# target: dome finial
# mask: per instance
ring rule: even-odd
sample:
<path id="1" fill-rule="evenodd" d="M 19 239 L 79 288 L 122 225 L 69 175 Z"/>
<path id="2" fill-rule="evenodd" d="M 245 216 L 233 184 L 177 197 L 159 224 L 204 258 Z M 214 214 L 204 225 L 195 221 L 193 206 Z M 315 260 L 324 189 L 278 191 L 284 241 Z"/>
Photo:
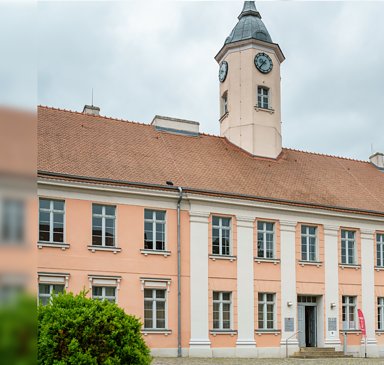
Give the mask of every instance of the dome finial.
<path id="1" fill-rule="evenodd" d="M 241 13 L 238 17 L 239 21 L 243 16 L 250 15 L 254 15 L 261 19 L 261 15 L 260 14 L 257 10 L 255 3 L 255 1 L 244 1 L 244 4 L 243 9 Z"/>

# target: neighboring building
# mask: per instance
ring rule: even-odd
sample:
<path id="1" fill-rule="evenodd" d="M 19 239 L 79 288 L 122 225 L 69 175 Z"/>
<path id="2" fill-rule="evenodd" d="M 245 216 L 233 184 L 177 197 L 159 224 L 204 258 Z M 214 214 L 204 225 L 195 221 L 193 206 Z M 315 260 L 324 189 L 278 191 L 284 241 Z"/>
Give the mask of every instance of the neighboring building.
<path id="1" fill-rule="evenodd" d="M 178 312 L 177 207 L 179 196 L 178 186 L 183 189 L 180 218 L 181 246 L 181 345 L 183 356 L 284 357 L 287 338 L 291 354 L 299 345 L 295 332 L 301 330 L 301 346 L 329 346 L 341 349 L 343 339 L 342 332 L 348 332 L 348 352 L 364 357 L 364 348 L 356 310 L 361 308 L 366 319 L 368 356 L 384 356 L 384 179 L 383 154 L 377 153 L 366 162 L 281 148 L 280 65 L 285 59 L 279 45 L 273 42 L 253 1 L 245 2 L 238 23 L 215 58 L 220 66 L 220 96 L 221 100 L 220 137 L 199 133 L 199 123 L 158 116 L 148 125 L 99 116 L 99 108 L 86 106 L 83 113 L 38 106 L 38 179 L 39 213 L 38 264 L 39 297 L 46 303 L 53 290 L 60 291 L 65 288 L 76 293 L 86 286 L 90 296 L 114 301 L 126 311 L 142 318 L 144 338 L 155 356 L 177 356 L 178 340 Z"/>

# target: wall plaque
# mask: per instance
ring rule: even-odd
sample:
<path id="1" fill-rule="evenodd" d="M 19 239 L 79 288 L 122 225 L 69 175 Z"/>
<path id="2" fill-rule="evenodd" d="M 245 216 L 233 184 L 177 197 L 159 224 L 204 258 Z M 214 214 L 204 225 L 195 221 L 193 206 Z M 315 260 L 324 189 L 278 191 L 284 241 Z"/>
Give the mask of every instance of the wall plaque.
<path id="1" fill-rule="evenodd" d="M 294 332 L 294 318 L 285 318 L 285 332 Z"/>
<path id="2" fill-rule="evenodd" d="M 337 321 L 336 323 L 337 318 L 328 318 L 328 331 L 336 331 L 337 329 Z"/>

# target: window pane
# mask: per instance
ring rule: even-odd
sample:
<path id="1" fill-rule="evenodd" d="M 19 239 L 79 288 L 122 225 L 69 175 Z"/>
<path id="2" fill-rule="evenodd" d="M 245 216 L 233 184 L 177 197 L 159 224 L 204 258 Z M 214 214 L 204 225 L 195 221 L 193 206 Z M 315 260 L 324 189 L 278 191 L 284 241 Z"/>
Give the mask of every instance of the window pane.
<path id="1" fill-rule="evenodd" d="M 92 208 L 92 212 L 93 214 L 97 214 L 101 215 L 102 213 L 102 206 L 100 205 L 93 205 Z"/>
<path id="2" fill-rule="evenodd" d="M 58 285 L 56 284 L 55 286 L 54 284 L 52 290 L 56 293 L 54 294 L 62 293 L 64 289 L 64 285 Z"/>
<path id="3" fill-rule="evenodd" d="M 144 298 L 152 298 L 152 290 L 150 289 L 144 289 Z"/>
<path id="4" fill-rule="evenodd" d="M 272 302 L 273 300 L 273 294 L 267 294 L 267 301 Z"/>
<path id="5" fill-rule="evenodd" d="M 39 284 L 39 294 L 50 294 L 50 285 L 48 284 Z"/>
<path id="6" fill-rule="evenodd" d="M 92 289 L 92 296 L 102 296 L 102 287 L 97 287 L 93 286 Z"/>
<path id="7" fill-rule="evenodd" d="M 341 238 L 346 238 L 346 231 L 342 230 L 341 233 Z"/>
<path id="8" fill-rule="evenodd" d="M 105 209 L 105 214 L 107 215 L 114 216 L 115 214 L 115 212 L 116 208 L 111 206 L 106 206 Z"/>
<path id="9" fill-rule="evenodd" d="M 41 300 L 43 306 L 46 306 L 47 305 L 50 298 L 48 297 L 39 297 L 39 300 Z"/>
<path id="10" fill-rule="evenodd" d="M 257 222 L 257 229 L 259 230 L 263 230 L 263 222 Z"/>
<path id="11" fill-rule="evenodd" d="M 105 296 L 115 296 L 115 288 L 113 287 L 105 287 Z"/>
<path id="12" fill-rule="evenodd" d="M 165 298 L 165 291 L 163 290 L 156 290 L 156 298 Z"/>
<path id="13" fill-rule="evenodd" d="M 309 227 L 309 234 L 314 235 L 315 235 L 315 227 Z"/>
<path id="14" fill-rule="evenodd" d="M 229 227 L 230 223 L 230 219 L 224 218 L 222 218 L 222 226 Z"/>
<path id="15" fill-rule="evenodd" d="M 56 210 L 62 210 L 63 212 L 64 208 L 64 202 L 62 201 L 53 201 L 53 209 Z"/>
<path id="16" fill-rule="evenodd" d="M 212 223 L 214 226 L 218 226 L 219 224 L 219 218 L 215 217 L 212 218 Z"/>
<path id="17" fill-rule="evenodd" d="M 165 212 L 156 212 L 156 220 L 159 220 L 164 221 L 165 219 Z"/>
<path id="18" fill-rule="evenodd" d="M 99 246 L 103 245 L 102 244 L 102 237 L 100 236 L 93 235 L 92 238 L 92 245 Z"/>
<path id="19" fill-rule="evenodd" d="M 263 301 L 263 294 L 262 293 L 258 293 L 258 301 Z"/>
<path id="20" fill-rule="evenodd" d="M 144 218 L 148 220 L 152 220 L 153 218 L 153 214 L 154 212 L 149 210 L 145 210 L 144 213 Z"/>
<path id="21" fill-rule="evenodd" d="M 223 300 L 230 300 L 230 293 L 223 293 Z"/>
<path id="22" fill-rule="evenodd" d="M 108 235 L 105 239 L 105 246 L 112 247 L 114 247 L 115 246 L 114 237 L 108 237 Z"/>
<path id="23" fill-rule="evenodd" d="M 43 209 L 50 209 L 50 200 L 46 199 L 44 199 L 40 198 L 39 201 L 39 207 Z"/>
<path id="24" fill-rule="evenodd" d="M 219 300 L 219 292 L 213 292 L 213 300 Z"/>

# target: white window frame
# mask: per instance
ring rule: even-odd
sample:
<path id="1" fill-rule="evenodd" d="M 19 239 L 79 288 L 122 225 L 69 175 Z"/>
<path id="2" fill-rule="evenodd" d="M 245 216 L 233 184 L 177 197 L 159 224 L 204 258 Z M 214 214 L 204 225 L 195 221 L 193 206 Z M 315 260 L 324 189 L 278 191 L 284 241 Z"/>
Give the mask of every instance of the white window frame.
<path id="1" fill-rule="evenodd" d="M 39 211 L 39 215 L 38 224 L 39 224 L 38 231 L 38 241 L 44 243 L 51 243 L 64 244 L 66 241 L 65 233 L 66 231 L 65 226 L 66 218 L 65 216 L 66 204 L 65 200 L 58 199 L 54 199 L 43 197 L 39 197 L 39 208 L 38 206 Z M 49 241 L 40 241 L 39 237 L 40 233 L 40 212 L 49 213 L 50 215 L 50 237 Z M 53 219 L 54 213 L 63 215 L 63 242 L 58 242 L 53 240 L 53 229 L 54 224 Z M 40 208 L 40 200 L 46 200 L 50 201 L 50 208 L 48 209 L 44 208 Z M 54 210 L 54 203 L 55 201 L 64 203 L 64 205 L 63 210 Z"/>
<path id="2" fill-rule="evenodd" d="M 228 90 L 227 90 L 222 94 L 221 101 L 221 117 L 228 113 Z"/>
<path id="3" fill-rule="evenodd" d="M 301 236 L 300 246 L 301 250 L 301 261 L 308 261 L 317 262 L 318 260 L 318 227 L 309 225 L 301 225 L 301 230 L 300 228 Z M 314 238 L 315 240 L 315 255 L 314 259 L 310 260 L 310 249 L 309 251 L 310 243 L 310 238 Z M 306 244 L 305 244 L 307 252 L 306 251 L 307 257 L 307 259 L 303 259 L 303 256 L 302 245 L 303 247 L 302 240 L 304 236 L 306 239 Z M 309 232 L 309 228 L 313 228 L 315 229 L 315 233 L 314 234 L 310 234 Z M 306 233 L 302 233 L 302 228 L 306 228 Z"/>
<path id="4" fill-rule="evenodd" d="M 143 305 L 143 316 L 144 326 L 145 326 L 145 302 L 149 302 L 152 301 L 152 319 L 153 327 L 149 328 L 149 327 L 144 327 L 144 331 L 145 330 L 167 330 L 168 326 L 168 315 L 167 310 L 168 294 L 168 290 L 163 288 L 144 288 L 143 291 L 144 302 Z M 156 307 L 156 303 L 159 302 L 163 302 L 165 303 L 164 307 L 165 315 L 164 328 L 157 328 Z M 156 290 L 163 291 L 164 293 L 164 298 L 156 298 Z M 145 298 L 145 290 L 153 291 L 152 292 L 152 298 Z"/>
<path id="5" fill-rule="evenodd" d="M 257 256 L 258 258 L 267 259 L 275 259 L 276 257 L 276 236 L 275 232 L 276 226 L 275 222 L 263 221 L 257 221 L 256 225 L 257 231 Z M 273 254 L 272 258 L 267 258 L 266 255 L 266 233 L 271 234 L 272 232 L 273 238 L 273 250 L 272 254 Z M 263 248 L 262 248 L 264 255 L 263 257 L 259 256 L 259 250 L 258 245 L 259 241 L 258 236 L 259 233 L 263 233 Z M 270 231 L 266 230 L 266 224 L 270 224 L 274 225 L 272 231 Z M 259 230 L 258 226 L 259 222 L 263 224 L 263 229 Z"/>
<path id="6" fill-rule="evenodd" d="M 0 242 L 5 243 L 10 243 L 14 244 L 23 242 L 25 235 L 25 204 L 22 200 L 15 198 L 7 198 L 9 199 L 0 200 Z"/>
<path id="7" fill-rule="evenodd" d="M 257 319 L 258 327 L 259 330 L 276 330 L 276 293 L 269 293 L 262 292 L 258 293 L 258 315 L 259 315 L 259 309 L 259 305 L 262 304 L 263 306 L 263 328 L 259 328 L 259 316 L 258 317 Z M 273 305 L 273 328 L 268 328 L 267 325 L 267 305 Z M 268 301 L 267 299 L 267 295 L 271 295 L 273 296 L 273 300 L 272 301 Z M 263 296 L 263 300 L 259 301 L 259 297 L 260 293 Z"/>
<path id="8" fill-rule="evenodd" d="M 356 231 L 350 230 L 346 230 L 342 229 L 340 234 L 341 240 L 341 250 L 340 254 L 341 264 L 344 264 L 349 265 L 347 264 L 353 265 L 357 264 L 357 248 Z M 348 252 L 348 242 L 349 242 L 352 241 L 353 243 L 353 259 L 351 263 L 349 257 Z M 342 250 L 343 248 L 343 241 L 346 242 L 345 245 L 346 253 L 345 258 L 346 256 L 346 262 L 343 262 Z M 347 238 L 349 232 L 353 232 L 353 239 Z M 346 238 L 342 239 L 342 232 L 346 232 Z"/>
<path id="9" fill-rule="evenodd" d="M 229 331 L 233 330 L 233 293 L 229 291 L 213 291 L 212 294 L 212 317 L 213 315 L 213 304 L 218 302 L 219 306 L 219 328 L 215 328 L 214 325 L 214 318 L 212 321 L 213 332 L 214 331 L 220 330 L 225 331 Z M 230 304 L 230 328 L 223 328 L 223 304 Z M 223 293 L 231 295 L 229 300 L 224 300 L 223 298 Z M 214 293 L 218 293 L 219 295 L 219 299 L 217 300 L 213 299 L 214 297 Z"/>
<path id="10" fill-rule="evenodd" d="M 56 285 L 56 286 L 58 285 L 63 286 L 63 290 L 65 290 L 66 286 L 65 283 L 59 283 L 61 282 L 55 283 L 49 283 L 39 282 L 38 285 L 38 306 L 41 298 L 46 298 L 51 299 L 52 297 L 53 286 Z M 48 294 L 43 293 L 42 295 L 40 292 L 40 285 L 48 285 L 50 289 Z M 57 297 L 57 295 L 60 293 L 55 293 Z"/>
<path id="11" fill-rule="evenodd" d="M 257 85 L 257 100 L 256 104 L 258 108 L 269 110 L 272 109 L 271 102 L 271 88 L 268 87 L 264 85 Z M 268 108 L 265 108 L 263 98 L 262 100 L 262 104 L 259 104 L 259 96 L 261 96 L 261 98 L 267 97 L 268 99 Z M 259 94 L 259 89 L 262 89 L 267 90 L 268 94 L 267 96 L 263 95 L 264 94 Z"/>
<path id="12" fill-rule="evenodd" d="M 384 267 L 384 234 L 378 234 L 380 233 L 376 234 L 376 243 L 377 261 L 377 266 L 380 267 Z"/>
<path id="13" fill-rule="evenodd" d="M 384 297 L 377 297 L 378 313 L 378 330 L 383 331 L 384 329 Z"/>
<path id="14" fill-rule="evenodd" d="M 230 217 L 222 217 L 218 216 L 214 215 L 216 216 L 212 216 L 212 232 L 211 230 L 212 236 L 211 240 L 212 250 L 212 255 L 229 256 L 233 255 L 232 254 L 232 218 Z M 229 231 L 229 250 L 228 254 L 223 254 L 222 237 L 222 231 L 223 229 Z M 217 254 L 213 253 L 213 229 L 218 229 L 219 231 L 219 254 Z M 229 221 L 229 226 L 223 226 L 222 223 L 222 219 L 228 219 Z M 219 224 L 218 226 L 213 224 L 213 219 L 215 218 L 219 219 Z"/>
<path id="15" fill-rule="evenodd" d="M 101 246 L 97 245 L 93 245 L 93 221 L 92 224 L 91 246 L 92 247 L 103 247 L 110 248 L 117 247 L 117 206 L 115 205 L 108 205 L 96 203 L 92 203 L 92 217 L 99 218 L 103 219 L 102 220 L 102 244 Z M 115 232 L 114 237 L 114 245 L 112 246 L 107 246 L 105 245 L 106 237 L 106 227 L 105 220 L 107 219 L 111 219 L 113 218 L 115 222 L 114 225 Z M 115 214 L 114 216 L 105 214 L 106 207 L 114 207 L 115 209 Z M 96 206 L 101 206 L 102 208 L 102 214 L 94 214 L 93 211 L 93 207 Z"/>
<path id="16" fill-rule="evenodd" d="M 167 251 L 167 216 L 166 211 L 161 210 L 145 209 L 144 210 L 144 236 L 145 234 L 145 223 L 152 223 L 152 249 L 149 248 L 145 248 L 145 236 L 144 239 L 144 250 L 155 251 Z M 158 250 L 160 249 L 156 249 L 156 225 L 159 224 L 164 224 L 164 249 Z M 156 212 L 164 213 L 164 221 L 156 219 Z M 148 211 L 152 212 L 152 219 L 146 219 L 145 216 L 145 212 Z"/>
<path id="17" fill-rule="evenodd" d="M 92 294 L 92 299 L 99 299 L 104 300 L 113 299 L 115 304 L 116 302 L 117 304 L 117 287 L 115 286 L 108 286 L 92 285 L 92 289 L 91 296 Z M 107 287 L 110 288 L 114 288 L 115 290 L 115 296 L 108 296 L 105 294 L 105 290 Z M 98 287 L 102 288 L 102 295 L 100 296 L 93 295 L 93 289 L 94 287 Z"/>
<path id="18" fill-rule="evenodd" d="M 348 321 L 343 321 L 343 310 L 342 313 L 342 329 L 345 330 L 355 330 L 357 327 L 357 300 L 358 300 L 357 296 L 349 295 L 350 296 L 344 295 L 343 294 L 342 298 L 345 298 L 345 303 L 342 302 L 342 308 L 346 307 L 346 311 L 345 313 L 347 320 Z M 352 308 L 354 316 L 354 328 L 349 328 L 350 326 L 349 316 L 351 309 Z M 354 297 L 354 303 L 349 303 L 350 297 Z M 346 329 L 344 323 L 347 322 L 347 328 Z"/>

